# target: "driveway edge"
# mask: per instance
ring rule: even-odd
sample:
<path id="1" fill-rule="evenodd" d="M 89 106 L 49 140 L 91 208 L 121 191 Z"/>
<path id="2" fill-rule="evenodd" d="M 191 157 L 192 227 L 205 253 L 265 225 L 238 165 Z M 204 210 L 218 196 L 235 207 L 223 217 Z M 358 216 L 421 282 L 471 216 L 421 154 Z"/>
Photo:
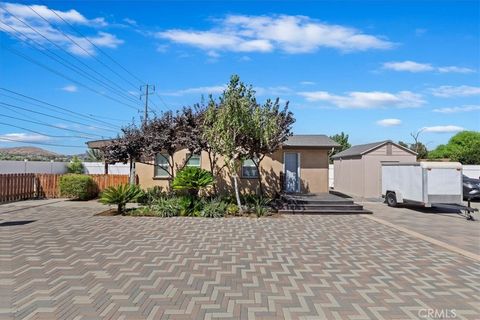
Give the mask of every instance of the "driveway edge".
<path id="1" fill-rule="evenodd" d="M 409 235 L 420 239 L 454 252 L 476 261 L 480 262 L 480 255 L 475 254 L 466 250 L 451 245 L 439 240 L 429 237 L 417 232 L 413 231 L 401 226 L 396 225 L 385 220 L 369 215 L 362 214 L 362 216 L 368 219 L 372 220 L 376 222 L 390 227 L 403 232 Z"/>

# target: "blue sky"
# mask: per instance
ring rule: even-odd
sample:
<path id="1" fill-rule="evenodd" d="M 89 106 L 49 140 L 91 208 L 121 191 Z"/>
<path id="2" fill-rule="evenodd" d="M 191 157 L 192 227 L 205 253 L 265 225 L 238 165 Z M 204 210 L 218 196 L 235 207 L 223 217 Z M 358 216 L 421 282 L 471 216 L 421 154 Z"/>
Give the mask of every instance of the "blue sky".
<path id="1" fill-rule="evenodd" d="M 85 140 L 114 136 L 118 128 L 134 118 L 138 121 L 143 102 L 138 99 L 140 83 L 155 84 L 156 94 L 151 98 L 153 110 L 176 109 L 199 101 L 202 95 L 219 94 L 232 73 L 239 74 L 242 80 L 253 85 L 260 101 L 277 97 L 289 102 L 297 120 L 294 126 L 295 133 L 321 133 L 331 135 L 343 131 L 349 134 L 352 143 L 357 144 L 386 139 L 410 141 L 409 133 L 423 130 L 419 138 L 431 149 L 461 130 L 480 130 L 480 9 L 478 1 L 415 1 L 330 2 L 326 1 L 238 2 L 124 1 L 28 2 L 2 2 L 0 8 L 0 147 L 23 146 L 35 141 L 41 147 L 63 153 L 82 153 Z M 54 105 L 46 105 L 15 94 L 19 93 Z"/>

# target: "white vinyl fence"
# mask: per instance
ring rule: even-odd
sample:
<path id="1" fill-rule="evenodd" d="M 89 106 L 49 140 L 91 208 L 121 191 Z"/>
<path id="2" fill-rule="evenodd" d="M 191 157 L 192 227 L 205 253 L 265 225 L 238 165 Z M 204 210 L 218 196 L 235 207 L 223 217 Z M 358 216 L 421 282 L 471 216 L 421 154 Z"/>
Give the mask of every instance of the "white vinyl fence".
<path id="1" fill-rule="evenodd" d="M 14 161 L 7 160 L 3 161 L 0 161 L 0 174 L 17 173 L 35 173 L 42 174 L 40 173 L 55 174 L 62 174 L 67 172 L 67 168 L 68 162 L 38 161 Z M 101 162 L 83 162 L 86 174 L 105 174 L 105 165 Z M 129 164 L 118 163 L 113 165 L 108 165 L 108 173 L 116 175 L 129 175 Z"/>

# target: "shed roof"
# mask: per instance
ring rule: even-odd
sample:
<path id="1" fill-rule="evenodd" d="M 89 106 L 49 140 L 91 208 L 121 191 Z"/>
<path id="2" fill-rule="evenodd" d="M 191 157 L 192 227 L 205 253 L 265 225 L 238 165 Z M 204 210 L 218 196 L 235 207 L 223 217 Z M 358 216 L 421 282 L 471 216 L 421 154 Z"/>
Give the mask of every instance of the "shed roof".
<path id="1" fill-rule="evenodd" d="M 284 146 L 289 147 L 311 147 L 326 148 L 339 147 L 340 145 L 336 142 L 331 139 L 327 136 L 318 134 L 319 135 L 292 135 L 285 141 Z"/>
<path id="2" fill-rule="evenodd" d="M 350 148 L 338 153 L 331 157 L 331 159 L 348 158 L 350 157 L 361 156 L 382 146 L 389 143 L 394 145 L 414 155 L 417 153 L 390 140 L 385 140 L 383 141 L 353 146 Z"/>

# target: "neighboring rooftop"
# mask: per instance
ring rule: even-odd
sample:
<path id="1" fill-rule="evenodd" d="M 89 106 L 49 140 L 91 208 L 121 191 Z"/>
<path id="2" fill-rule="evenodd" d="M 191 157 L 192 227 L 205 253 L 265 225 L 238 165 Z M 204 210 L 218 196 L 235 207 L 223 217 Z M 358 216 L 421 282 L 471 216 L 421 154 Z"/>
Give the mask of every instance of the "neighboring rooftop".
<path id="1" fill-rule="evenodd" d="M 395 143 L 391 140 L 385 140 L 383 141 L 353 146 L 350 148 L 338 153 L 331 157 L 331 159 L 347 158 L 350 157 L 360 156 L 367 153 L 372 150 L 376 149 L 386 144 L 390 143 L 413 154 L 417 154 L 415 152 L 396 143 Z"/>
<path id="2" fill-rule="evenodd" d="M 339 147 L 340 145 L 325 135 L 291 135 L 288 139 L 284 144 L 284 146 L 291 147 L 322 147 L 326 148 Z"/>

